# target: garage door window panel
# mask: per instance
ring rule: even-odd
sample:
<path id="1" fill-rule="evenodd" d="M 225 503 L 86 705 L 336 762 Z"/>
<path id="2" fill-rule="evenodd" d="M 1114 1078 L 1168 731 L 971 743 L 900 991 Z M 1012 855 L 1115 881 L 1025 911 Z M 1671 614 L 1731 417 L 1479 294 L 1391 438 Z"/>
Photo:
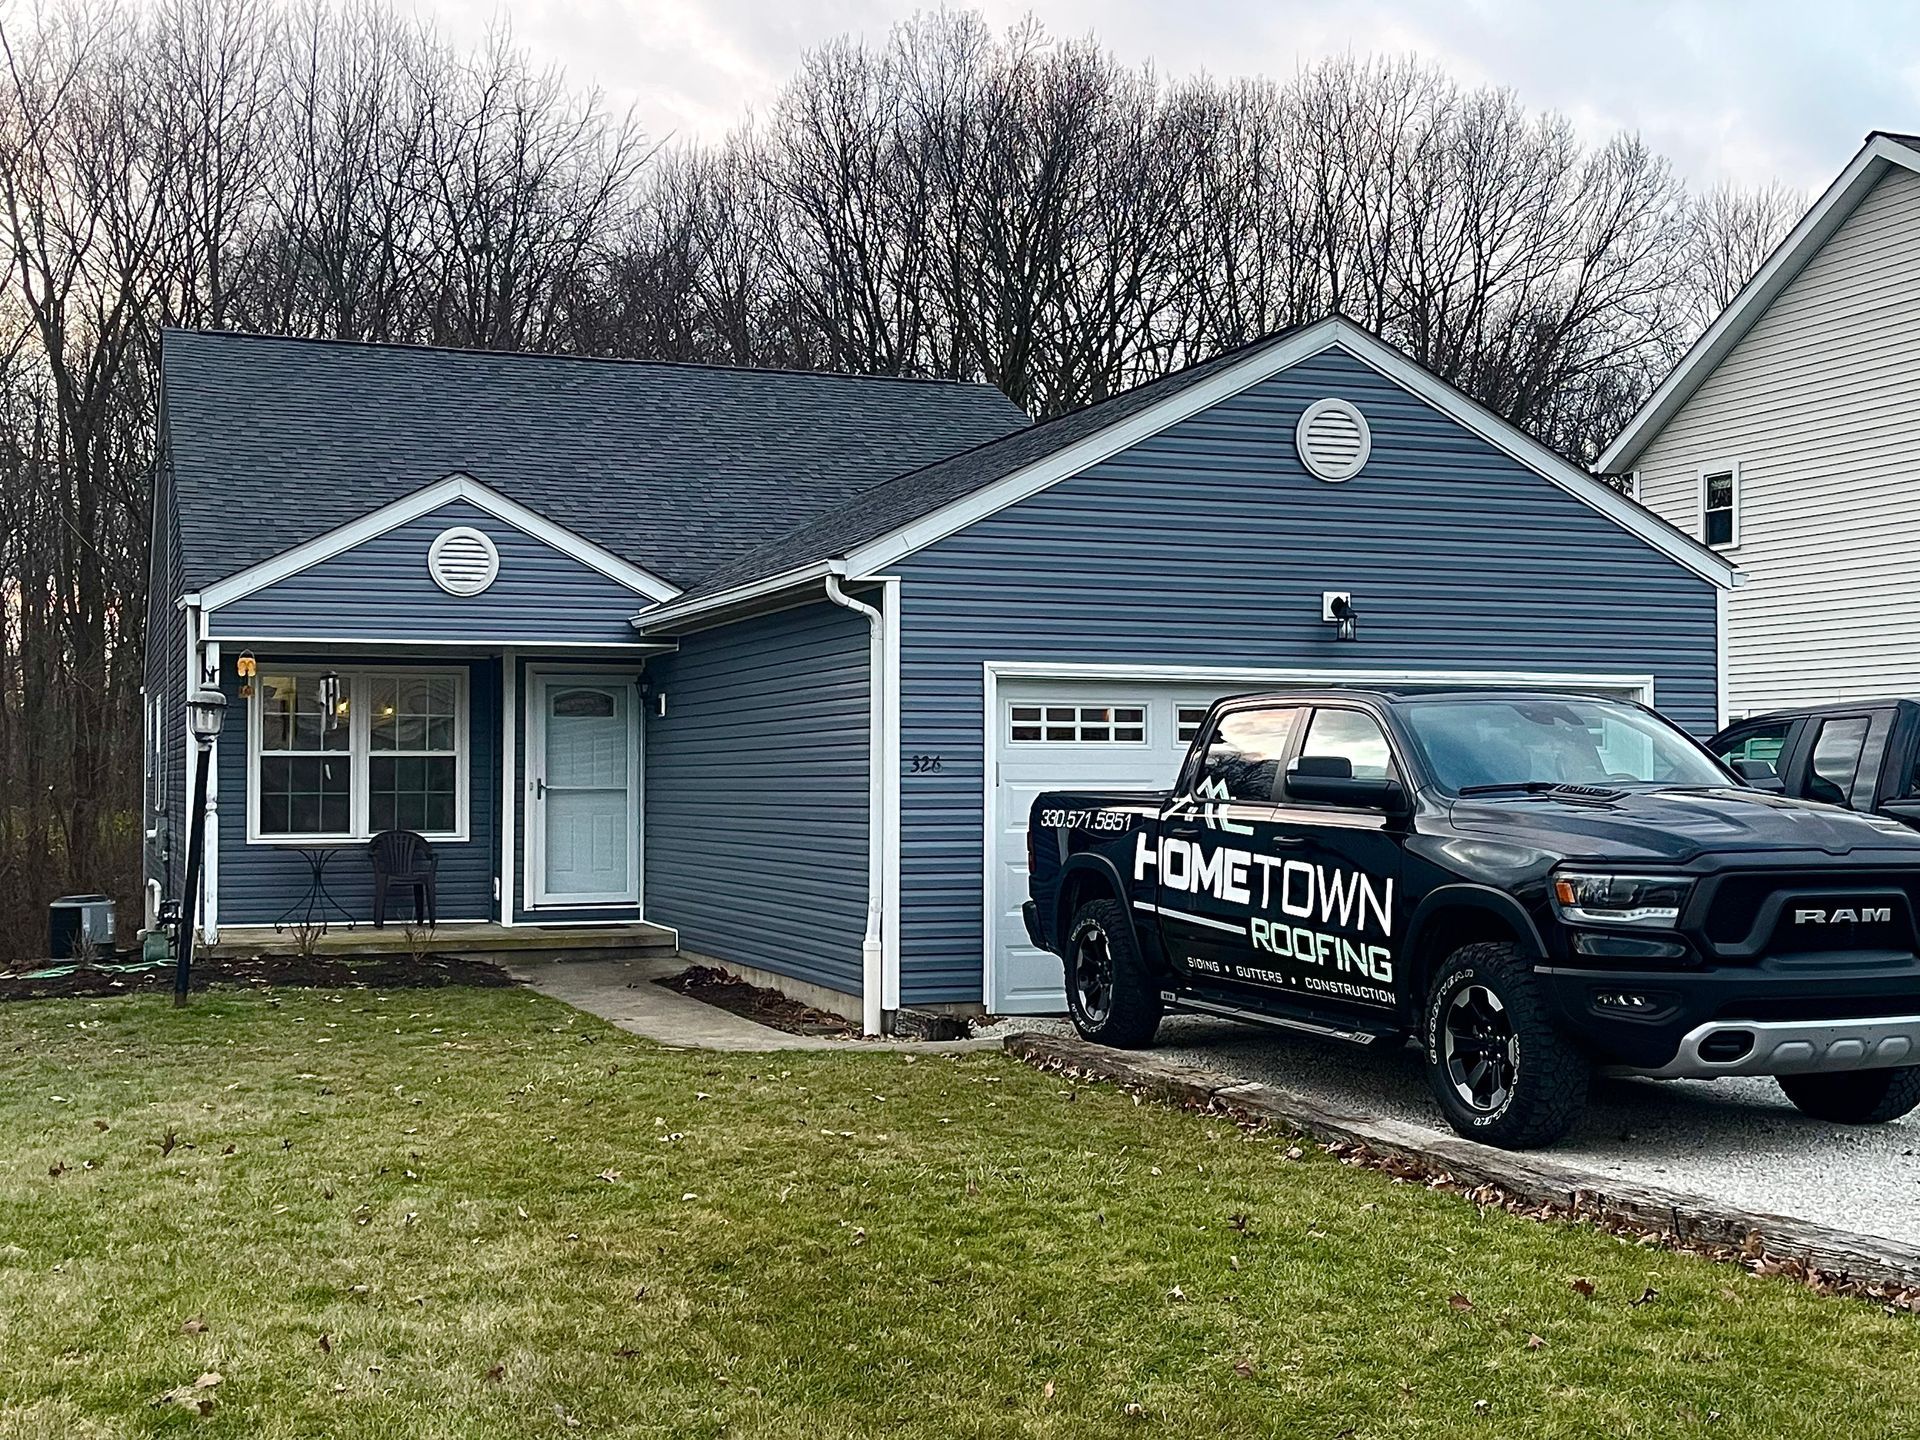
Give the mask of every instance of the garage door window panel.
<path id="1" fill-rule="evenodd" d="M 1077 744 L 1145 744 L 1148 736 L 1145 705 L 1091 705 L 1071 703 L 1014 703 L 1008 707 L 1008 742 L 1015 744 L 1054 743 Z"/>

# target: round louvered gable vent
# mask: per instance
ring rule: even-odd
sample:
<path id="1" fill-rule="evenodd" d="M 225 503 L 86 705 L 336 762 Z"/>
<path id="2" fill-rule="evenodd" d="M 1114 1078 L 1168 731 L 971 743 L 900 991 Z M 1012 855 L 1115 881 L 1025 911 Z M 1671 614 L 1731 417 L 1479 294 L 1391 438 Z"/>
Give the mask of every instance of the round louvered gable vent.
<path id="1" fill-rule="evenodd" d="M 1346 400 L 1327 398 L 1314 403 L 1302 414 L 1296 429 L 1296 448 L 1303 463 L 1312 474 L 1325 481 L 1338 482 L 1350 479 L 1364 467 L 1370 454 L 1371 441 L 1370 430 L 1364 415 Z"/>
<path id="2" fill-rule="evenodd" d="M 481 531 L 465 526 L 451 528 L 441 533 L 431 544 L 428 555 L 428 568 L 433 581 L 447 593 L 462 597 L 476 595 L 486 590 L 496 579 L 499 569 L 499 556 L 493 541 Z"/>

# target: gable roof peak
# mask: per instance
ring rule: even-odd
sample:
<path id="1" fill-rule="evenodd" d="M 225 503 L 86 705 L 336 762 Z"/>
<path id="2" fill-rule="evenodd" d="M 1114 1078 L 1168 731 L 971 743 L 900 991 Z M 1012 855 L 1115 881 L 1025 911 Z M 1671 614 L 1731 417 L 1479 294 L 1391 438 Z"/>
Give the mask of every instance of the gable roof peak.
<path id="1" fill-rule="evenodd" d="M 1920 136 L 1877 130 L 1869 133 L 1862 147 L 1663 380 L 1598 459 L 1593 468 L 1604 475 L 1629 471 L 1645 449 L 1861 204 L 1881 179 L 1896 168 L 1920 173 Z"/>

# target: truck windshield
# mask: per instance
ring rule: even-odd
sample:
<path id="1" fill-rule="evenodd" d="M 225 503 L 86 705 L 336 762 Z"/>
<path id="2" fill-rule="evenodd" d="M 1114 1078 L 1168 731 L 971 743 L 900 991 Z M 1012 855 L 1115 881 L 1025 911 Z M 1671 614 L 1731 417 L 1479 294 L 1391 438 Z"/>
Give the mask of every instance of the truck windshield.
<path id="1" fill-rule="evenodd" d="M 1486 789 L 1547 788 L 1557 784 L 1606 785 L 1649 783 L 1690 786 L 1718 786 L 1733 783 L 1712 759 L 1666 722 L 1633 706 L 1588 697 L 1503 699 L 1488 696 L 1471 700 L 1409 701 L 1399 711 L 1440 787 L 1455 794 Z"/>

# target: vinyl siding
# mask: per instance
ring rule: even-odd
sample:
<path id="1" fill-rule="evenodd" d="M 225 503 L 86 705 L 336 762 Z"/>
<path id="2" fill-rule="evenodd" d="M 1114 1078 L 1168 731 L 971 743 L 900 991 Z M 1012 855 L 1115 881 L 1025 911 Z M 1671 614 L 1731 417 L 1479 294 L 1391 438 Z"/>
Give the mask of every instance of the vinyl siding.
<path id="1" fill-rule="evenodd" d="M 229 724 L 217 746 L 219 833 L 218 916 L 221 926 L 274 923 L 308 891 L 311 873 L 306 858 L 293 846 L 253 844 L 247 842 L 247 703 L 238 698 L 239 679 L 223 664 L 223 686 L 230 697 Z M 500 682 L 497 661 L 468 661 L 470 839 L 461 843 L 433 842 L 438 857 L 438 909 L 441 920 L 486 920 L 496 913 L 492 879 L 498 866 Z M 363 842 L 340 845 L 326 872 L 327 889 L 357 919 L 371 918 L 371 869 Z M 406 669 L 405 662 L 329 657 L 324 663 L 343 669 Z M 410 895 L 395 894 L 388 903 L 393 922 L 411 915 Z M 263 672 L 275 661 L 300 663 L 296 655 L 285 653 L 261 658 Z M 338 912 L 328 911 L 330 923 L 341 924 Z M 463 663 L 441 661 L 429 669 Z"/>
<path id="2" fill-rule="evenodd" d="M 902 754 L 940 756 L 937 772 L 902 775 L 903 991 L 905 1003 L 981 1001 L 983 813 L 989 785 L 982 753 L 983 660 L 1652 674 L 1659 707 L 1700 734 L 1714 728 L 1716 694 L 1714 587 L 1339 349 L 1314 357 L 1076 476 L 933 545 L 893 567 L 902 578 Z M 1294 423 L 1310 402 L 1344 396 L 1366 414 L 1373 434 L 1370 462 L 1357 478 L 1335 485 L 1309 477 L 1293 452 Z M 1361 617 L 1358 643 L 1340 644 L 1319 620 L 1322 590 L 1350 590 Z"/>
<path id="3" fill-rule="evenodd" d="M 218 609 L 210 619 L 210 632 L 214 637 L 328 639 L 631 643 L 630 617 L 649 601 L 622 584 L 465 501 L 459 499 Z M 464 598 L 443 592 L 427 571 L 427 553 L 434 538 L 455 525 L 476 527 L 492 539 L 500 556 L 499 576 L 485 592 Z"/>
<path id="4" fill-rule="evenodd" d="M 859 994 L 867 899 L 868 625 L 859 615 L 829 603 L 817 602 L 683 637 L 679 652 L 648 662 L 649 689 L 666 697 L 667 714 L 647 719 L 645 888 L 647 919 L 677 928 L 684 949 L 773 971 L 850 994 Z"/>
<path id="5" fill-rule="evenodd" d="M 1920 407 L 1914 404 L 1920 361 L 1920 175 L 1896 168 L 1883 178 L 1638 458 L 1643 504 L 1689 533 L 1700 535 L 1700 472 L 1737 463 L 1741 474 L 1740 545 L 1728 555 L 1750 578 L 1727 597 L 1727 703 L 1729 715 L 1880 694 L 1920 694 L 1920 587 L 1912 579 L 1912 538 L 1920 521 Z"/>
<path id="6" fill-rule="evenodd" d="M 152 500 L 154 521 L 151 548 L 143 678 L 145 704 L 160 703 L 160 731 L 156 753 L 153 736 L 141 725 L 146 742 L 142 790 L 143 879 L 158 881 L 164 898 L 177 898 L 185 864 L 187 791 L 186 768 L 185 673 L 188 641 L 186 615 L 178 603 L 180 543 L 170 464 L 164 452 L 157 462 Z"/>

